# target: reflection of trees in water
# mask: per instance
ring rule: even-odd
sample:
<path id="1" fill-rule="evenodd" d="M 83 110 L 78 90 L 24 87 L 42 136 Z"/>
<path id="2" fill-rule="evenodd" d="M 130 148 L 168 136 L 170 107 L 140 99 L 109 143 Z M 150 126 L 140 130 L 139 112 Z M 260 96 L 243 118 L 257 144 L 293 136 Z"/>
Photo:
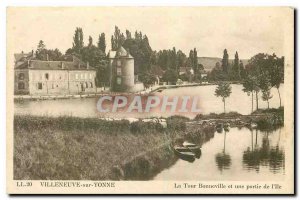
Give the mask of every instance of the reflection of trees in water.
<path id="1" fill-rule="evenodd" d="M 231 158 L 229 154 L 226 154 L 226 132 L 225 130 L 224 137 L 224 142 L 223 151 L 221 153 L 217 153 L 215 157 L 216 163 L 218 168 L 221 172 L 225 169 L 229 169 L 231 165 Z"/>
<path id="2" fill-rule="evenodd" d="M 269 133 L 272 133 L 269 131 L 264 132 L 264 135 L 262 139 L 262 143 L 261 147 L 258 147 L 257 142 L 257 137 L 258 131 L 256 129 L 255 140 L 255 144 L 253 148 L 253 130 L 251 130 L 251 149 L 249 146 L 246 151 L 243 152 L 243 166 L 249 170 L 254 170 L 258 172 L 259 172 L 260 168 L 260 166 L 269 166 L 270 171 L 274 173 L 278 172 L 280 169 L 284 169 L 284 152 L 283 150 L 279 148 L 280 137 L 281 133 L 281 128 L 279 131 L 279 135 L 278 140 L 276 146 L 270 146 Z"/>

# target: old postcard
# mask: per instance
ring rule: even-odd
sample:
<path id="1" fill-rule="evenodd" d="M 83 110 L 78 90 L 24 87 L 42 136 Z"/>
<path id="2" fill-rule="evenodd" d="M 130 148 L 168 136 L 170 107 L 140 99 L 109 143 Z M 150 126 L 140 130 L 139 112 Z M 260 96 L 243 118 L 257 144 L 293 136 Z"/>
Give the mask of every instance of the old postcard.
<path id="1" fill-rule="evenodd" d="M 294 194 L 294 9 L 288 7 L 7 7 L 7 192 L 11 194 Z"/>

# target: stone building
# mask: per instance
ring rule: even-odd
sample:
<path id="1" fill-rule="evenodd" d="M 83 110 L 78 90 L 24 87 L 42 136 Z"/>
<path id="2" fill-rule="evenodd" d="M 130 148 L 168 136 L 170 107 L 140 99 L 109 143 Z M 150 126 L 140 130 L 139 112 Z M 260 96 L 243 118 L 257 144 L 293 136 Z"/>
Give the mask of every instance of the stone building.
<path id="1" fill-rule="evenodd" d="M 109 59 L 110 80 L 111 90 L 114 91 L 129 92 L 134 90 L 136 86 L 135 87 L 135 82 L 138 82 L 137 81 L 134 74 L 134 59 L 122 46 L 116 51 L 110 51 L 108 55 Z"/>
<path id="2" fill-rule="evenodd" d="M 30 59 L 26 60 L 21 64 L 15 65 L 14 74 L 14 83 L 15 87 L 14 88 L 15 94 L 42 95 L 55 95 L 76 94 L 95 93 L 96 91 L 95 81 L 96 75 L 96 70 L 89 66 L 89 64 L 83 62 L 74 56 L 72 56 L 72 61 L 48 61 L 34 60 Z"/>

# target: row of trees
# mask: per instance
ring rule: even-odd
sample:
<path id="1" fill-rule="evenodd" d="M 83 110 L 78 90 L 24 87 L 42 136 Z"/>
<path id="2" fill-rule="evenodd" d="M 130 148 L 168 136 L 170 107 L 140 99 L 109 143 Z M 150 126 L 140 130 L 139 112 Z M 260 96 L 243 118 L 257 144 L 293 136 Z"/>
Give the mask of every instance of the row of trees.
<path id="1" fill-rule="evenodd" d="M 259 108 L 259 102 L 258 93 L 262 91 L 262 100 L 267 102 L 269 110 L 269 100 L 273 97 L 271 94 L 271 89 L 276 88 L 278 92 L 278 96 L 280 103 L 281 108 L 281 97 L 279 87 L 283 83 L 284 77 L 284 57 L 279 58 L 274 54 L 272 55 L 260 53 L 251 58 L 248 65 L 246 66 L 245 73 L 245 78 L 243 82 L 243 91 L 248 93 L 252 98 L 252 112 L 254 111 L 253 104 L 253 97 L 255 92 L 256 98 L 256 110 L 260 109 Z M 225 105 L 225 101 L 230 95 L 232 91 L 230 84 L 227 82 L 220 82 L 217 87 L 215 91 L 215 96 L 221 97 L 224 104 L 224 113 L 226 112 Z"/>
<path id="2" fill-rule="evenodd" d="M 184 80 L 197 81 L 201 79 L 201 71 L 204 67 L 198 63 L 198 53 L 196 48 L 190 50 L 188 57 L 180 50 L 178 50 L 174 47 L 167 50 L 153 51 L 151 47 L 147 35 L 135 30 L 134 37 L 128 29 L 124 34 L 116 25 L 114 33 L 111 37 L 111 42 L 112 50 L 116 50 L 121 46 L 128 50 L 135 59 L 135 73 L 139 75 L 140 79 L 145 85 L 152 85 L 156 80 L 153 68 L 158 67 L 164 72 L 163 79 L 165 81 L 175 83 L 180 78 Z M 243 82 L 245 92 L 257 94 L 260 90 L 263 94 L 263 98 L 268 102 L 271 97 L 270 93 L 270 89 L 276 86 L 280 98 L 279 85 L 283 80 L 283 58 L 279 58 L 275 55 L 262 54 L 258 54 L 250 59 L 249 63 L 244 67 L 243 63 L 239 58 L 238 52 L 236 52 L 234 60 L 231 63 L 226 48 L 223 53 L 223 58 L 221 63 L 216 63 L 215 67 L 209 74 L 209 80 L 220 81 L 234 80 Z M 85 62 L 89 62 L 89 64 L 97 69 L 97 85 L 99 86 L 109 82 L 107 75 L 108 67 L 108 59 L 106 53 L 106 42 L 105 33 L 100 33 L 95 46 L 91 35 L 86 46 L 84 43 L 84 36 L 82 28 L 76 28 L 73 38 L 73 46 L 67 50 L 65 54 L 74 54 Z M 64 55 L 57 49 L 47 49 L 43 41 L 40 41 L 36 51 L 36 58 L 42 60 L 64 60 Z M 179 76 L 180 68 L 193 69 L 194 73 L 192 80 L 185 75 Z M 257 100 L 257 109 L 258 107 L 258 97 Z"/>
<path id="3" fill-rule="evenodd" d="M 137 30 L 133 35 L 129 30 L 126 30 L 125 34 L 116 26 L 111 39 L 111 44 L 112 50 L 116 50 L 121 46 L 128 50 L 135 59 L 135 73 L 139 75 L 141 81 L 146 85 L 151 85 L 156 81 L 153 67 L 159 68 L 164 72 L 163 79 L 165 81 L 174 83 L 180 78 L 185 81 L 192 80 L 185 75 L 179 76 L 180 68 L 193 69 L 194 73 L 193 78 L 194 82 L 201 79 L 200 71 L 204 67 L 198 63 L 198 54 L 196 48 L 190 50 L 188 58 L 181 50 L 176 50 L 175 46 L 174 48 L 166 50 L 153 51 L 150 45 L 147 35 Z M 68 49 L 65 54 L 74 54 L 85 62 L 89 62 L 89 64 L 97 69 L 97 85 L 100 86 L 108 82 L 107 72 L 108 59 L 106 53 L 106 42 L 105 33 L 100 33 L 97 42 L 94 46 L 93 38 L 89 36 L 87 45 L 84 42 L 84 34 L 82 28 L 77 27 L 73 37 L 72 47 Z M 40 41 L 36 54 L 36 58 L 42 60 L 64 60 L 64 55 L 57 49 L 53 50 L 47 49 L 43 41 Z"/>
<path id="4" fill-rule="evenodd" d="M 263 101 L 267 101 L 269 109 L 269 101 L 272 97 L 271 93 L 270 91 L 273 87 L 277 89 L 278 95 L 280 102 L 280 108 L 281 106 L 281 97 L 279 89 L 280 85 L 284 82 L 284 57 L 279 58 L 275 54 L 271 55 L 261 53 L 254 56 L 250 59 L 249 63 L 246 67 L 246 77 L 243 83 L 244 88 L 243 91 L 248 93 L 251 93 L 252 97 L 252 112 L 253 110 L 253 92 L 256 96 L 256 110 L 259 106 L 258 98 L 258 94 L 261 90 Z"/>
<path id="5" fill-rule="evenodd" d="M 239 58 L 238 52 L 235 53 L 235 55 L 234 59 L 231 63 L 229 59 L 229 55 L 226 48 L 225 50 L 224 48 L 223 57 L 221 63 L 221 65 L 218 61 L 212 71 L 208 75 L 210 80 L 215 81 L 240 81 L 244 80 L 246 76 L 245 69 L 243 62 Z"/>

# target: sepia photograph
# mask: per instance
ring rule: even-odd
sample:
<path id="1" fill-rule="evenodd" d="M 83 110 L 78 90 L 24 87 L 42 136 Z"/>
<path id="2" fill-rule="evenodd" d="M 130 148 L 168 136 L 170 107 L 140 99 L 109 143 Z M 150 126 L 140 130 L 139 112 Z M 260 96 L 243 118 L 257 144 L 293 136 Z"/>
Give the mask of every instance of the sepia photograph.
<path id="1" fill-rule="evenodd" d="M 7 7 L 7 106 L 7 191 L 12 194 L 59 193 L 132 194 L 294 194 L 294 9 L 290 7 Z"/>

